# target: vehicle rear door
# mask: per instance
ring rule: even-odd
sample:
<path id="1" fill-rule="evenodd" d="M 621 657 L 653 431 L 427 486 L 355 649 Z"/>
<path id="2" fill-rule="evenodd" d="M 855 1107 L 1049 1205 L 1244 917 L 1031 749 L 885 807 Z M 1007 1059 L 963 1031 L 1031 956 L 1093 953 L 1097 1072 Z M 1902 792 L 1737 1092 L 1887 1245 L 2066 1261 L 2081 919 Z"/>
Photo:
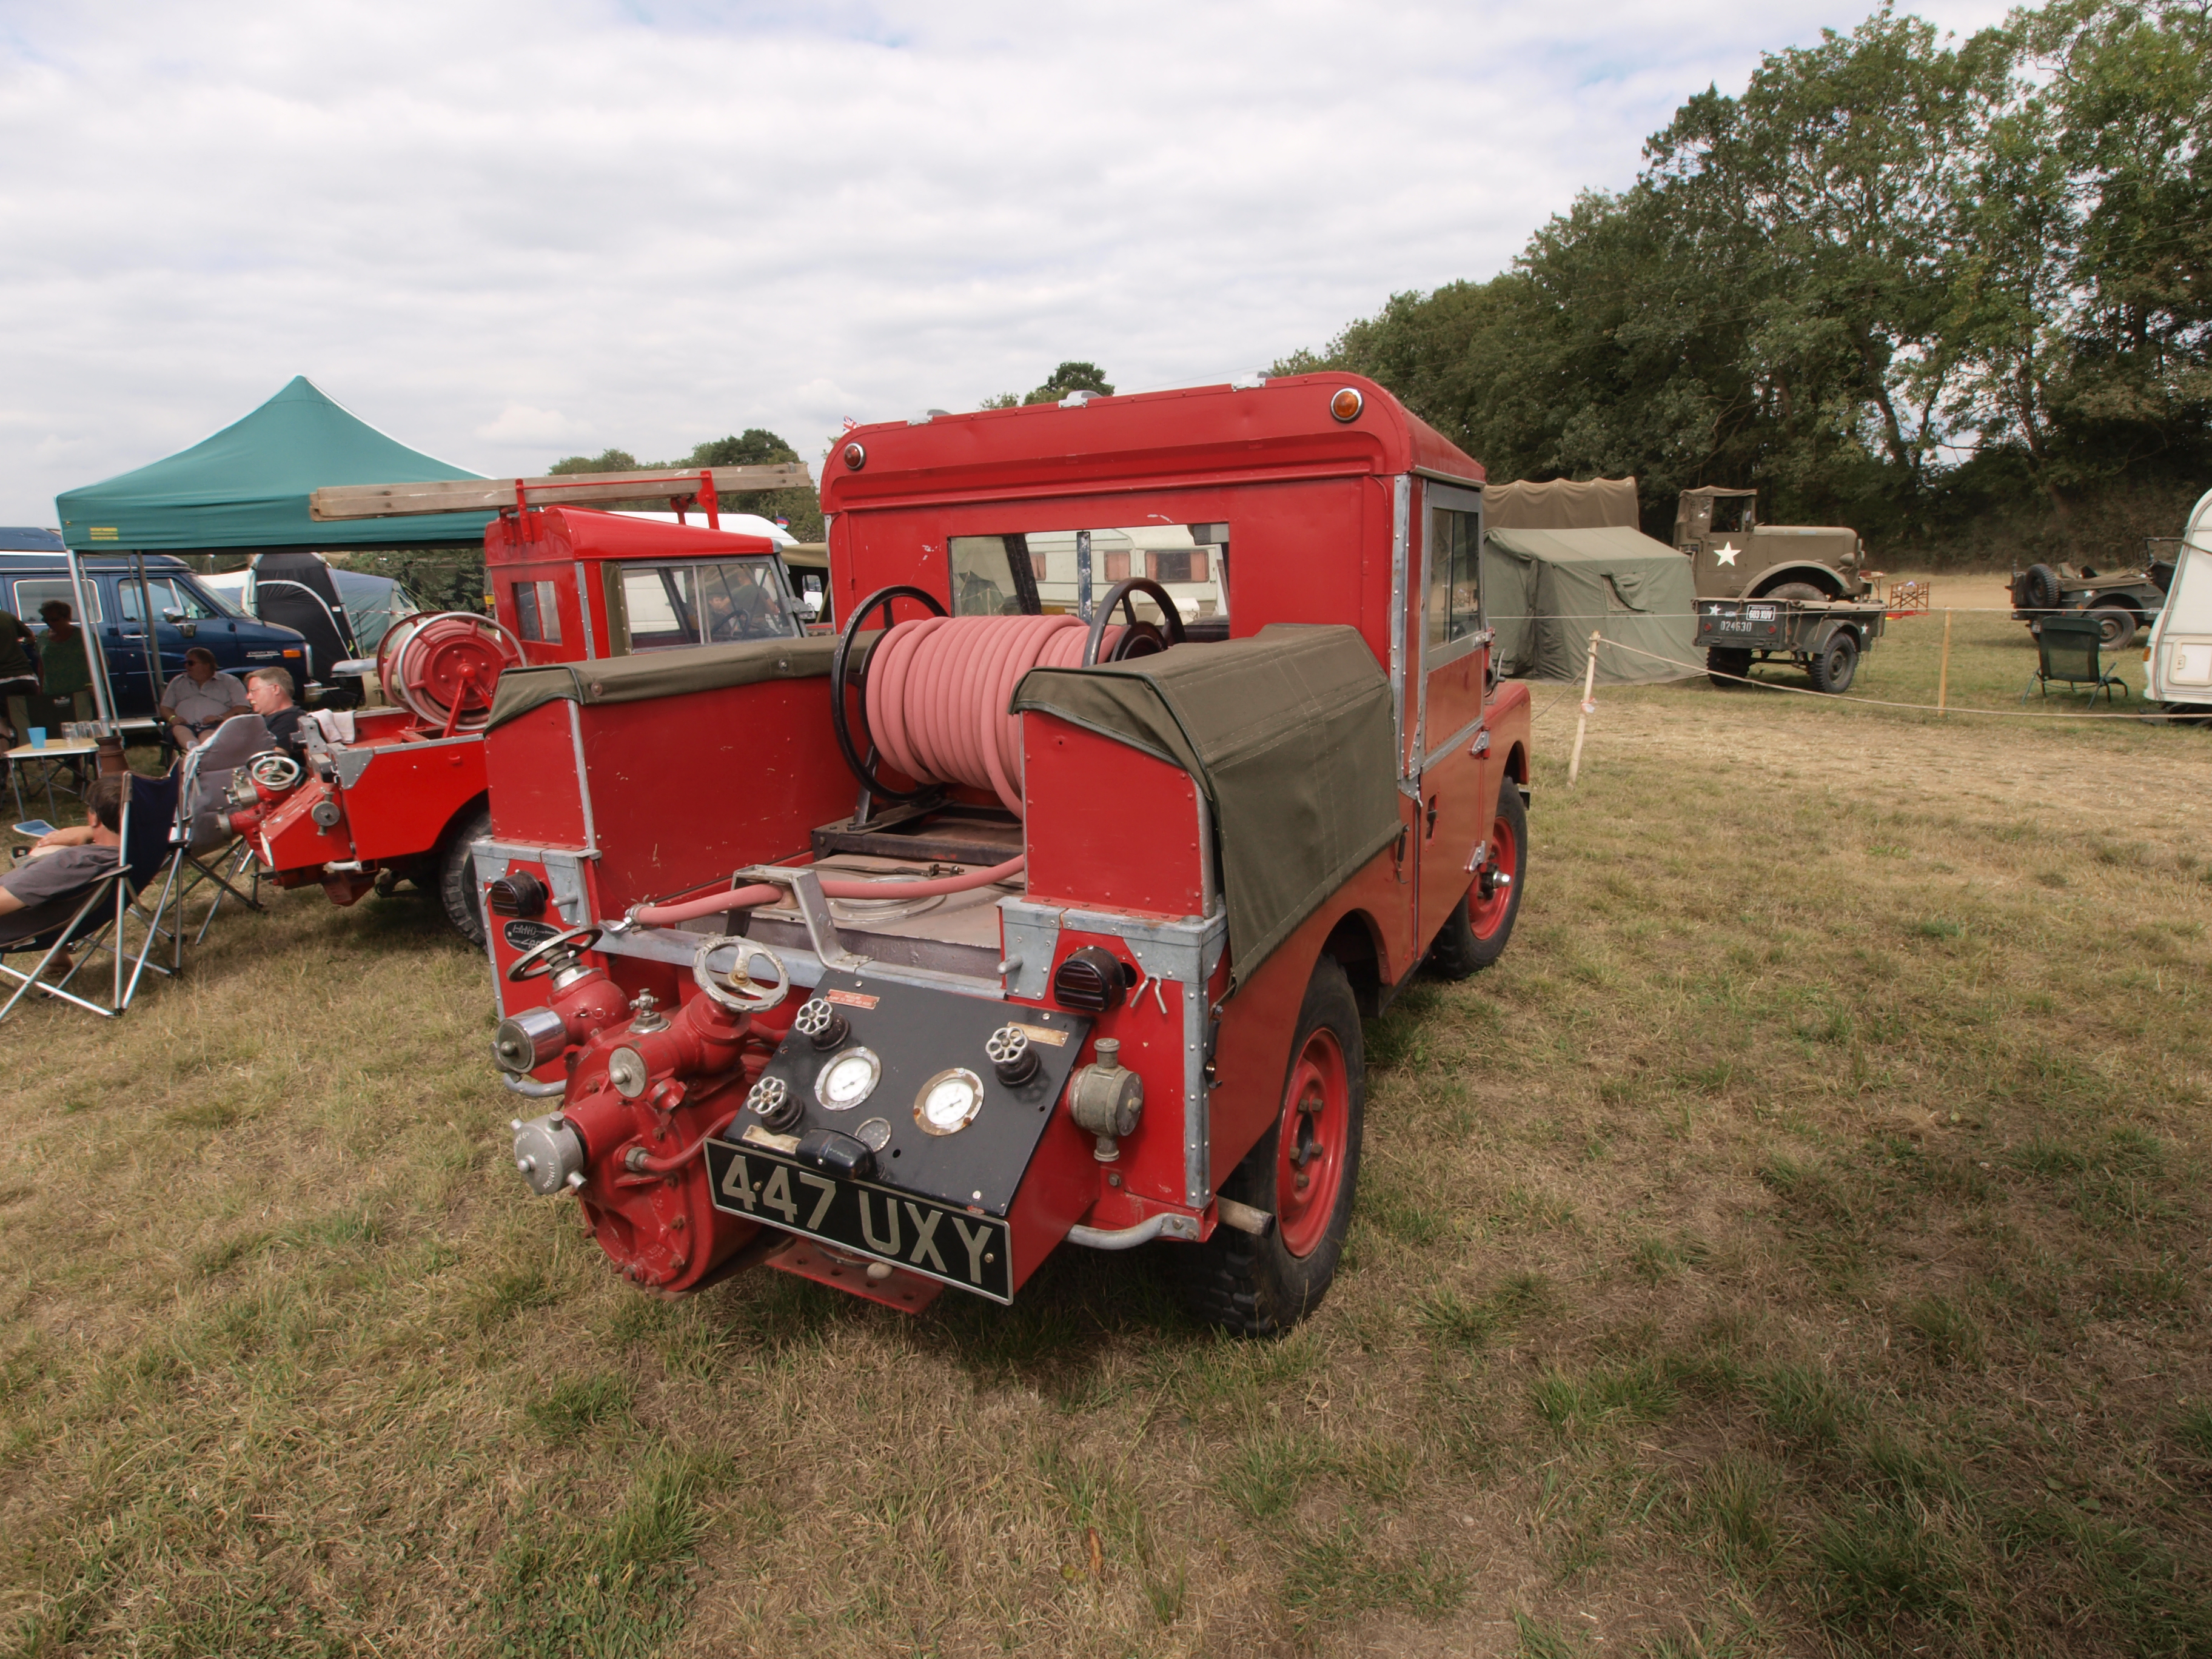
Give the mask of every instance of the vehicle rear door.
<path id="1" fill-rule="evenodd" d="M 1418 937 L 1431 939 L 1471 884 L 1470 855 L 1490 826 L 1495 800 L 1485 797 L 1491 763 L 1474 752 L 1490 683 L 1492 635 L 1484 618 L 1480 580 L 1483 504 L 1480 491 L 1426 479 L 1419 481 L 1418 696 L 1413 715 L 1420 802 L 1415 830 L 1419 836 Z"/>

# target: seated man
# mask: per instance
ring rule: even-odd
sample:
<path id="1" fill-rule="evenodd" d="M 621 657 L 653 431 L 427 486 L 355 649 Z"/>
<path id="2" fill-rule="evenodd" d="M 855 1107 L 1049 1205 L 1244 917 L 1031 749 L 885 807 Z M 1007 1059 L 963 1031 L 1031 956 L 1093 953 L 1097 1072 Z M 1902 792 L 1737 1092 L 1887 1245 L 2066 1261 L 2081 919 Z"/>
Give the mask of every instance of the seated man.
<path id="1" fill-rule="evenodd" d="M 185 652 L 185 671 L 171 680 L 165 690 L 159 710 L 160 718 L 170 723 L 172 735 L 180 749 L 192 748 L 227 720 L 252 712 L 244 685 L 235 678 L 220 671 L 212 652 L 195 646 Z"/>
<path id="2" fill-rule="evenodd" d="M 84 796 L 91 819 L 84 825 L 54 831 L 35 843 L 29 856 L 0 876 L 0 954 L 25 948 L 40 936 L 65 926 L 76 915 L 93 884 L 115 869 L 120 858 L 120 827 L 125 780 L 111 775 L 95 779 Z M 67 966 L 66 955 L 55 960 L 57 968 Z"/>
<path id="3" fill-rule="evenodd" d="M 246 691 L 252 710 L 260 716 L 271 739 L 281 750 L 296 760 L 302 758 L 302 750 L 298 730 L 306 715 L 294 702 L 294 683 L 289 672 L 278 666 L 252 670 L 246 677 Z"/>

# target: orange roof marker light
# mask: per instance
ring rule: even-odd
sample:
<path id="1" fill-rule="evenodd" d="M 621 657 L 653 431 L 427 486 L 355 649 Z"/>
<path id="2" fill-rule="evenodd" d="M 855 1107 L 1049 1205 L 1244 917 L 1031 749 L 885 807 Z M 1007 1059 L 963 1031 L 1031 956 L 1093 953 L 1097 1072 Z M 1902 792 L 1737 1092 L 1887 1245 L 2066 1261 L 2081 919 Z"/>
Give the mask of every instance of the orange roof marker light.
<path id="1" fill-rule="evenodd" d="M 1358 416 L 1364 406 L 1363 394 L 1357 388 L 1346 386 L 1335 392 L 1330 402 L 1330 412 L 1338 422 L 1349 422 Z"/>

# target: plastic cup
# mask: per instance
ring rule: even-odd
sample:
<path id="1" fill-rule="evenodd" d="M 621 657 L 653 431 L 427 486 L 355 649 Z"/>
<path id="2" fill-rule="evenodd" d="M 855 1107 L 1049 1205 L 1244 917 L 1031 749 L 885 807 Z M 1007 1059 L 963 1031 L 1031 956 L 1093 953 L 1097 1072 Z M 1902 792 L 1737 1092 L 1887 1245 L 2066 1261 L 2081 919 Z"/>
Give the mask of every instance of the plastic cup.
<path id="1" fill-rule="evenodd" d="M 34 726 L 28 729 L 28 736 L 31 747 L 41 750 L 46 747 L 47 733 L 45 727 Z"/>

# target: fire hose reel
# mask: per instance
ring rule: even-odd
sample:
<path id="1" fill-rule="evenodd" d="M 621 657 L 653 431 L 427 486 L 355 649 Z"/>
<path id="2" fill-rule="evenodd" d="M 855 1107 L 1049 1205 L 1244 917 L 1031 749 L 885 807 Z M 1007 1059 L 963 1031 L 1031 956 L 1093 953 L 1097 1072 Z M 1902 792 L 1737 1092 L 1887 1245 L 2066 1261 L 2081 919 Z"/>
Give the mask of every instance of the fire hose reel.
<path id="1" fill-rule="evenodd" d="M 495 618 L 463 612 L 442 612 L 404 617 L 387 631 L 379 647 L 376 672 L 387 699 L 445 734 L 480 732 L 488 725 L 495 684 L 505 667 L 522 665 L 526 659 L 520 641 Z"/>

